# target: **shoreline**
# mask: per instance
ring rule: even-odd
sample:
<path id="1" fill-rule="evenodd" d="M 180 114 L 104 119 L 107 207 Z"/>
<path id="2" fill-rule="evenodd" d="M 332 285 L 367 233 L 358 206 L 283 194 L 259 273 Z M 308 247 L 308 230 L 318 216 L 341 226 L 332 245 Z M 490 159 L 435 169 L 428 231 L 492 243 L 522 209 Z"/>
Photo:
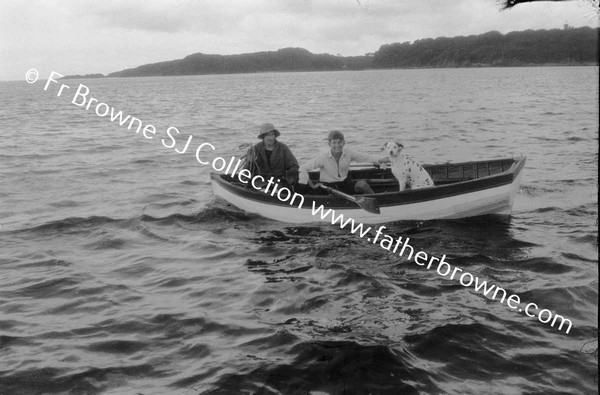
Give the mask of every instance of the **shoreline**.
<path id="1" fill-rule="evenodd" d="M 79 75 L 67 75 L 59 79 L 95 79 L 118 78 L 132 78 L 155 77 L 181 77 L 207 75 L 237 75 L 254 74 L 277 73 L 301 73 L 324 72 L 341 72 L 364 71 L 406 70 L 439 69 L 471 69 L 494 68 L 511 68 L 554 67 L 600 67 L 600 63 L 586 62 L 583 63 L 555 63 L 533 64 L 511 65 L 497 65 L 479 64 L 460 66 L 434 66 L 412 67 L 377 67 L 357 69 L 343 69 L 321 70 L 316 69 L 306 70 L 271 70 L 259 71 L 237 72 L 213 72 L 186 74 L 141 75 L 115 76 L 93 74 Z M 3 82 L 12 82 L 10 81 L 0 81 Z"/>

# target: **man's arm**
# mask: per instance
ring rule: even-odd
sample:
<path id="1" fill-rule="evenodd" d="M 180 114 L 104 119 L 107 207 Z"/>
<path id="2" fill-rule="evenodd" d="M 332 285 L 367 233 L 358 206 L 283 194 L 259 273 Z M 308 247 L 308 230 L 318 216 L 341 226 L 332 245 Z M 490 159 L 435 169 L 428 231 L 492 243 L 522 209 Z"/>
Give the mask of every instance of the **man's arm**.
<path id="1" fill-rule="evenodd" d="M 308 184 L 309 186 L 313 186 L 309 176 L 308 171 L 315 170 L 313 169 L 321 168 L 321 159 L 320 155 L 305 163 L 299 167 L 299 182 L 302 183 Z"/>
<path id="2" fill-rule="evenodd" d="M 386 158 L 378 158 L 378 157 L 374 155 L 366 154 L 352 150 L 348 150 L 350 154 L 351 162 L 353 161 L 360 162 L 369 162 L 374 164 L 375 165 L 379 165 L 379 163 L 383 163 L 388 159 Z"/>

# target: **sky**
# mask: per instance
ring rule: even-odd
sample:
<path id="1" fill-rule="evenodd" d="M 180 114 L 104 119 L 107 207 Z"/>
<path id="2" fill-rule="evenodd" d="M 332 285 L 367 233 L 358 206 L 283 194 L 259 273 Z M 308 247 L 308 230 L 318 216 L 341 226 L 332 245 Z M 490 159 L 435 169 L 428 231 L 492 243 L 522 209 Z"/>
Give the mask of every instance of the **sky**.
<path id="1" fill-rule="evenodd" d="M 99 73 L 105 74 L 149 63 L 179 59 L 194 53 L 221 54 L 234 54 L 276 50 L 287 47 L 302 47 L 314 53 L 327 53 L 348 56 L 376 52 L 381 45 L 428 38 L 476 35 L 494 30 L 503 33 L 514 31 L 563 28 L 565 23 L 575 27 L 598 26 L 598 0 L 544 1 L 520 4 L 508 10 L 501 11 L 500 0 L 104 0 L 100 1 L 52 0 L 0 0 L 0 81 L 24 80 L 26 71 L 35 67 L 43 77 L 54 71 L 64 75 Z"/>

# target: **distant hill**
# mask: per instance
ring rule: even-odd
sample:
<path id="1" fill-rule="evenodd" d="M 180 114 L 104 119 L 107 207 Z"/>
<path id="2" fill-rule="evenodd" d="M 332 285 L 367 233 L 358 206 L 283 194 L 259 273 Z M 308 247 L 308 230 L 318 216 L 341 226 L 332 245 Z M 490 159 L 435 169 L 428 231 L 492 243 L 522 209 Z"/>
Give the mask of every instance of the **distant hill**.
<path id="1" fill-rule="evenodd" d="M 99 73 L 94 73 L 96 74 L 75 75 L 68 75 L 64 77 L 61 78 L 66 79 L 74 79 L 87 78 L 85 79 L 92 78 L 101 78 L 105 77 L 104 75 Z"/>
<path id="2" fill-rule="evenodd" d="M 356 70 L 385 68 L 469 67 L 498 66 L 598 64 L 598 28 L 583 27 L 561 29 L 511 32 L 504 35 L 495 31 L 479 35 L 422 39 L 412 43 L 408 42 L 382 45 L 378 51 L 371 55 L 348 57 L 325 54 L 314 54 L 302 48 L 285 48 L 280 50 L 232 55 L 204 54 L 200 53 L 190 55 L 182 59 L 143 65 L 138 67 L 108 74 L 109 77 L 172 76 L 183 75 L 245 73 L 265 72 Z"/>
<path id="3" fill-rule="evenodd" d="M 227 55 L 205 54 L 199 53 L 190 55 L 180 60 L 171 61 L 149 64 L 109 74 L 110 77 L 152 76 L 211 74 L 246 73 L 283 71 L 321 71 L 366 68 L 371 66 L 372 62 L 368 57 L 345 57 L 326 54 L 313 54 L 305 49 L 299 48 L 286 48 L 275 51 L 251 53 L 235 55 Z"/>

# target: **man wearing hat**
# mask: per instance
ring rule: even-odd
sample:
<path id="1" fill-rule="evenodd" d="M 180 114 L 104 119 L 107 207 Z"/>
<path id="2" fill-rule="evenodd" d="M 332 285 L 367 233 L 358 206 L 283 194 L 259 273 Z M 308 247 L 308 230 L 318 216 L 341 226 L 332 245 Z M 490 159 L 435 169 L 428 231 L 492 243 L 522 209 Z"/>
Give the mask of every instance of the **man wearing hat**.
<path id="1" fill-rule="evenodd" d="M 288 186 L 293 187 L 298 179 L 298 162 L 286 144 L 280 142 L 276 140 L 281 134 L 272 123 L 266 123 L 260 126 L 258 138 L 262 141 L 253 146 L 254 155 L 253 162 L 250 166 L 250 170 L 255 176 L 260 175 L 266 180 L 272 177 L 280 184 L 287 182 Z"/>

